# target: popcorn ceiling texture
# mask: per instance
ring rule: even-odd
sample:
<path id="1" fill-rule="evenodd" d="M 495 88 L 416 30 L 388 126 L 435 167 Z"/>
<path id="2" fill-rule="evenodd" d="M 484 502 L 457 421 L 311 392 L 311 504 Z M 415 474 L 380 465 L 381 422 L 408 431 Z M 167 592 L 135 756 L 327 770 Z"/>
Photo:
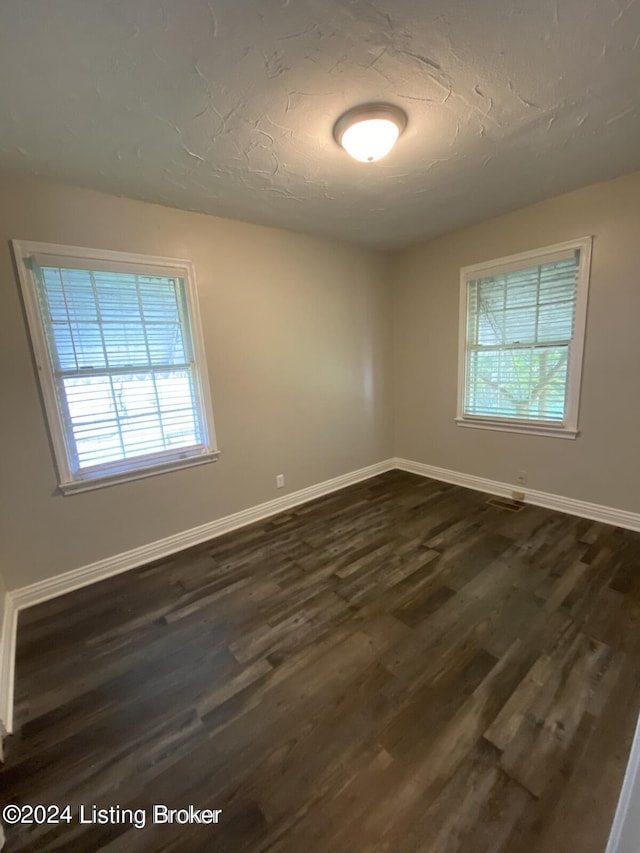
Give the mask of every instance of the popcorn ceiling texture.
<path id="1" fill-rule="evenodd" d="M 304 231 L 381 248 L 399 247 L 567 190 L 640 168 L 640 3 L 633 0 L 382 0 L 60 0 L 2 0 L 0 14 L 0 171 L 33 175 L 182 208 Z M 336 118 L 349 107 L 371 100 L 392 102 L 405 108 L 410 124 L 391 156 L 376 164 L 355 164 L 334 142 L 331 131 Z"/>

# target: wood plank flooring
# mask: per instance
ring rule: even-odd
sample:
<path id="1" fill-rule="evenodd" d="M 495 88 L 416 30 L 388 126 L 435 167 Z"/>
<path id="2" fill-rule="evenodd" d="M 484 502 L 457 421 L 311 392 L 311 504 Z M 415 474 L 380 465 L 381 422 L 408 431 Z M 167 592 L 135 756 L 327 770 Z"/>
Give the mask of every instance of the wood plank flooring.
<path id="1" fill-rule="evenodd" d="M 9 738 L 0 783 L 3 803 L 112 807 L 145 810 L 146 826 L 82 824 L 7 827 L 7 851 L 213 851 L 237 853 L 604 853 L 640 705 L 640 534 L 530 506 L 515 514 L 489 505 L 485 495 L 400 472 L 391 472 L 174 556 L 24 611 L 19 618 L 16 693 L 17 734 Z M 218 825 L 152 825 L 151 805 L 222 809 Z"/>

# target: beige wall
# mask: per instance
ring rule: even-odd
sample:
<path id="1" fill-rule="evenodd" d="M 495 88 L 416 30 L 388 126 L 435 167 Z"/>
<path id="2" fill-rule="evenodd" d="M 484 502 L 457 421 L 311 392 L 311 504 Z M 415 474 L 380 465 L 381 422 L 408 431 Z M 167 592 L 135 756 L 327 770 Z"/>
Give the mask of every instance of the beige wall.
<path id="1" fill-rule="evenodd" d="M 573 192 L 448 235 L 397 255 L 393 271 L 394 323 L 395 453 L 410 460 L 514 484 L 517 470 L 527 470 L 529 488 L 640 513 L 640 173 Z M 575 441 L 461 428 L 455 426 L 458 344 L 459 267 L 587 235 L 594 235 L 593 255 L 580 416 L 580 435 Z"/>
<path id="2" fill-rule="evenodd" d="M 2 390 L 0 497 L 0 537 L 7 587 L 13 589 L 136 547 L 382 460 L 392 455 L 390 307 L 386 256 L 334 242 L 35 181 L 0 179 L 0 386 Z M 219 462 L 64 498 L 56 493 L 56 481 L 8 244 L 13 238 L 189 258 L 195 262 L 220 456 Z M 284 472 L 287 489 L 275 491 L 275 474 Z"/>
<path id="3" fill-rule="evenodd" d="M 310 237 L 29 180 L 0 178 L 0 362 L 2 395 L 0 485 L 0 537 L 7 588 L 14 589 L 179 532 L 393 456 L 511 483 L 520 469 L 528 470 L 528 487 L 640 513 L 640 173 L 565 195 L 390 256 Z M 59 495 L 7 240 L 13 238 L 191 258 L 195 261 L 221 461 L 216 463 L 69 497 Z M 594 242 L 579 438 L 575 441 L 457 428 L 454 423 L 456 401 L 459 267 L 589 234 Z M 275 474 L 285 473 L 287 489 L 275 491 Z"/>

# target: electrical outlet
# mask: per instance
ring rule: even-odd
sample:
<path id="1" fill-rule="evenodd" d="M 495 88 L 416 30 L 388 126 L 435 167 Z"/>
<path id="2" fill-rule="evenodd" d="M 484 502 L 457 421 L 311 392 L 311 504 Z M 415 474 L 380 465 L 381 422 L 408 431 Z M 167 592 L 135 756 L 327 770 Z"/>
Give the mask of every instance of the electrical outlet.
<path id="1" fill-rule="evenodd" d="M 527 474 L 526 470 L 519 470 L 517 473 L 517 482 L 522 485 L 526 485 L 527 479 Z"/>
<path id="2" fill-rule="evenodd" d="M 276 477 L 276 487 L 279 488 L 283 488 L 285 485 L 285 479 L 283 474 L 278 474 Z"/>

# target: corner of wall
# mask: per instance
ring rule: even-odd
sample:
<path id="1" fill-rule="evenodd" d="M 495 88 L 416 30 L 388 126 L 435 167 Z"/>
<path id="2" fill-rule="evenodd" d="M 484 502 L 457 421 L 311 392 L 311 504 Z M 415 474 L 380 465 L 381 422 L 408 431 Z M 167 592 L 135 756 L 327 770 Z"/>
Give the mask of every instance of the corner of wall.
<path id="1" fill-rule="evenodd" d="M 389 350 L 389 364 L 388 368 L 391 384 L 391 396 L 392 400 L 391 411 L 391 456 L 395 457 L 398 452 L 398 431 L 397 427 L 398 417 L 396 369 L 397 359 L 396 355 L 397 341 L 396 316 L 396 291 L 399 274 L 399 267 L 406 250 L 401 249 L 387 251 L 387 263 L 386 267 L 391 343 Z"/>

